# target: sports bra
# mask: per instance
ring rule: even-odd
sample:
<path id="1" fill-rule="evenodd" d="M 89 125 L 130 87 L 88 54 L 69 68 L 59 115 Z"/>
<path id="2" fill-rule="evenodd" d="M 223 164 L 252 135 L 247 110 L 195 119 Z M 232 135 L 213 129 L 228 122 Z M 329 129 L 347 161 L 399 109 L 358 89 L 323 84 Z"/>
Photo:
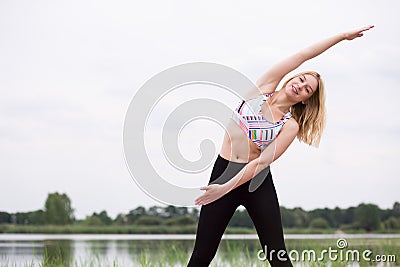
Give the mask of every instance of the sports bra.
<path id="1" fill-rule="evenodd" d="M 264 94 L 254 98 L 248 100 L 244 100 L 240 102 L 240 103 L 233 113 L 232 118 L 241 128 L 248 137 L 263 151 L 279 134 L 279 133 L 286 121 L 288 121 L 293 115 L 289 112 L 287 113 L 276 123 L 268 121 L 263 115 L 261 109 L 262 106 L 267 99 L 273 95 L 273 93 L 269 94 Z"/>

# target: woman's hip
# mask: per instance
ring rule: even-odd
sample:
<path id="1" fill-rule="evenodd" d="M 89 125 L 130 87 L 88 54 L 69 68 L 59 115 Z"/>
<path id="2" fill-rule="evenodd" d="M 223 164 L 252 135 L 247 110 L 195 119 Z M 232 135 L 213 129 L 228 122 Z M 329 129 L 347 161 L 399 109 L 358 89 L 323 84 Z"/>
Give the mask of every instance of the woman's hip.
<path id="1" fill-rule="evenodd" d="M 248 163 L 243 163 L 233 162 L 218 155 L 213 167 L 213 169 L 208 183 L 217 184 L 221 184 L 225 183 L 231 179 L 241 171 Z M 250 180 L 240 186 L 240 187 L 247 186 L 250 192 L 254 191 L 266 181 L 264 180 L 271 180 L 272 178 L 269 167 L 267 167 Z"/>

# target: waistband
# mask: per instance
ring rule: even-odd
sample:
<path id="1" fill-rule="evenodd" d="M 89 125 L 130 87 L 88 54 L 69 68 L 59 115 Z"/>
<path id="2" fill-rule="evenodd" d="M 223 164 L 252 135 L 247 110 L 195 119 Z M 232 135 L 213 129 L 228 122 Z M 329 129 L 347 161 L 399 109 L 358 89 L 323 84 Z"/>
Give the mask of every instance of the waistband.
<path id="1" fill-rule="evenodd" d="M 211 184 L 215 183 L 222 184 L 228 181 L 234 177 L 241 169 L 247 165 L 246 163 L 233 162 L 221 157 L 219 153 L 216 161 L 215 165 L 219 167 L 224 169 L 223 173 L 216 179 L 210 182 Z M 248 187 L 249 192 L 255 191 L 264 181 L 268 176 L 272 179 L 269 165 L 249 181 L 245 183 L 249 183 Z"/>
<path id="2" fill-rule="evenodd" d="M 248 164 L 246 163 L 234 162 L 224 158 L 219 154 L 218 153 L 217 160 L 227 163 L 225 164 L 229 164 L 228 163 L 239 166 L 241 165 L 244 166 Z"/>

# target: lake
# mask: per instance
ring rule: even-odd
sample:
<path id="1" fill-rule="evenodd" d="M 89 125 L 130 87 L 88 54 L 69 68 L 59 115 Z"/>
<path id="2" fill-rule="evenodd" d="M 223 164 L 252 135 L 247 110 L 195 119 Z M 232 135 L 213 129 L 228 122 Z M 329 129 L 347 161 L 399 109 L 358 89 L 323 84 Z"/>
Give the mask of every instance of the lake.
<path id="1" fill-rule="evenodd" d="M 0 234 L 0 266 L 108 266 L 185 266 L 190 256 L 194 242 L 194 235 L 84 235 L 78 235 Z M 338 243 L 340 239 L 347 244 L 346 249 L 360 250 L 360 254 L 367 249 L 373 252 L 372 256 L 378 255 L 385 256 L 385 263 L 375 261 L 371 266 L 397 266 L 400 249 L 400 235 L 393 234 L 331 235 L 322 234 L 318 235 L 285 235 L 288 251 L 297 252 L 299 256 L 306 250 L 315 250 L 317 255 L 323 255 L 319 252 L 330 247 L 338 250 Z M 264 262 L 260 260 L 258 252 L 261 248 L 258 242 L 257 235 L 224 235 L 223 239 L 212 266 L 266 266 Z M 362 261 L 356 261 L 339 262 L 333 261 L 331 266 L 365 266 Z M 294 266 L 311 266 L 300 258 L 294 262 Z M 326 257 L 323 262 L 331 262 Z M 390 254 L 395 257 L 389 258 Z"/>

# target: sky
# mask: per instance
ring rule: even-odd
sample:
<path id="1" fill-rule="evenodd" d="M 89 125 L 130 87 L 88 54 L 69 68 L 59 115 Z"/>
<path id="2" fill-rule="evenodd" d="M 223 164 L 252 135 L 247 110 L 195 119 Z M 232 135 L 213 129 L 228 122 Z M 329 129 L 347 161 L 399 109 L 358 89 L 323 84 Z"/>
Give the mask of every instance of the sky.
<path id="1" fill-rule="evenodd" d="M 122 138 L 124 121 L 128 107 L 138 89 L 149 79 L 164 70 L 180 64 L 192 62 L 211 62 L 228 66 L 242 73 L 254 82 L 274 63 L 321 39 L 349 30 L 373 24 L 375 28 L 356 40 L 341 42 L 318 57 L 303 64 L 298 70 L 318 70 L 325 80 L 327 93 L 327 125 L 319 149 L 295 141 L 284 154 L 271 168 L 281 205 L 289 208 L 300 207 L 306 209 L 356 206 L 361 203 L 373 203 L 382 208 L 391 208 L 395 201 L 400 201 L 398 190 L 400 186 L 397 153 L 400 149 L 400 120 L 396 113 L 400 79 L 400 19 L 397 13 L 399 3 L 395 1 L 304 1 L 24 1 L 0 1 L 0 211 L 21 212 L 43 209 L 47 194 L 51 192 L 65 193 L 71 198 L 76 217 L 80 218 L 105 209 L 111 217 L 140 206 L 161 205 L 142 191 L 131 176 L 125 163 Z M 181 151 L 187 158 L 196 158 L 203 135 L 213 139 L 217 151 L 222 143 L 223 131 L 200 123 L 182 131 Z M 178 106 L 188 97 L 220 94 L 217 88 L 192 89 L 187 96 L 182 91 L 170 96 L 169 107 Z M 161 153 L 152 153 L 152 163 L 165 161 Z M 207 181 L 211 168 L 204 171 L 202 181 Z M 158 168 L 160 172 L 168 172 L 167 168 Z M 165 114 L 166 107 L 157 114 Z"/>

